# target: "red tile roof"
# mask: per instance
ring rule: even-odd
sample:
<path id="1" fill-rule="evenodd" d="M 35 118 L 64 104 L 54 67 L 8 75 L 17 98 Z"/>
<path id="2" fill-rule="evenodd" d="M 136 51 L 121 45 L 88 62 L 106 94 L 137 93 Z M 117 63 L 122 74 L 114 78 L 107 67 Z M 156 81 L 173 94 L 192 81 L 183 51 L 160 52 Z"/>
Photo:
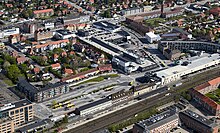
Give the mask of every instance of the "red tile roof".
<path id="1" fill-rule="evenodd" d="M 3 15 L 4 13 L 5 12 L 1 12 L 0 10 L 0 15 Z"/>
<path id="2" fill-rule="evenodd" d="M 66 51 L 64 51 L 60 54 L 63 56 L 67 56 L 67 55 Z"/>
<path id="3" fill-rule="evenodd" d="M 105 64 L 107 65 L 102 65 L 97 68 L 101 71 L 111 71 L 112 69 L 112 65 L 110 64 Z"/>
<path id="4" fill-rule="evenodd" d="M 69 53 L 70 55 L 74 55 L 76 53 L 74 51 L 70 51 Z"/>
<path id="5" fill-rule="evenodd" d="M 53 9 L 46 9 L 42 10 L 37 10 L 33 11 L 34 14 L 38 14 L 42 13 L 53 12 Z"/>
<path id="6" fill-rule="evenodd" d="M 195 91 L 196 89 L 198 91 L 210 86 L 211 85 L 207 82 L 205 83 L 204 83 L 195 87 Z"/>
<path id="7" fill-rule="evenodd" d="M 220 11 L 220 7 L 216 7 L 209 10 L 210 13 L 215 15 L 219 15 Z"/>
<path id="8" fill-rule="evenodd" d="M 67 80 L 73 79 L 79 77 L 84 78 L 86 74 L 88 74 L 94 72 L 98 70 L 99 69 L 95 68 L 93 69 L 88 70 L 84 72 L 83 72 L 73 75 L 72 75 L 68 77 L 62 78 L 61 81 L 64 82 Z"/>
<path id="9" fill-rule="evenodd" d="M 73 72 L 73 70 L 71 69 L 66 69 L 64 70 L 65 74 L 72 74 Z"/>
<path id="10" fill-rule="evenodd" d="M 61 67 L 60 63 L 54 63 L 56 64 L 52 64 L 51 67 L 53 68 L 57 68 Z"/>
<path id="11" fill-rule="evenodd" d="M 38 67 L 36 67 L 33 69 L 34 73 L 39 73 L 40 72 L 40 68 Z"/>
<path id="12" fill-rule="evenodd" d="M 220 77 L 219 77 L 217 78 L 216 78 L 207 82 L 211 85 L 215 85 L 220 84 Z"/>
<path id="13" fill-rule="evenodd" d="M 26 61 L 28 59 L 26 57 L 22 56 L 23 57 L 19 57 L 16 59 L 18 64 L 20 64 Z"/>
<path id="14" fill-rule="evenodd" d="M 53 57 L 55 59 L 57 59 L 59 56 L 60 55 L 54 54 Z"/>
<path id="15" fill-rule="evenodd" d="M 198 98 L 199 96 L 199 100 L 200 98 L 204 103 L 208 104 L 211 108 L 218 110 L 220 110 L 220 105 L 218 104 L 214 101 L 208 97 L 207 97 L 199 92 L 193 89 L 191 90 Z"/>
<path id="16" fill-rule="evenodd" d="M 70 41 L 68 39 L 64 39 L 64 40 L 53 41 L 47 42 L 43 44 L 39 44 L 34 42 L 31 43 L 33 44 L 35 44 L 33 43 L 38 44 L 34 47 L 38 49 L 39 48 L 45 47 L 49 45 L 55 45 L 63 43 L 67 43 Z"/>
<path id="17" fill-rule="evenodd" d="M 210 86 L 214 86 L 215 85 L 220 84 L 220 77 L 213 79 L 200 85 L 198 85 L 197 87 L 193 88 L 198 91 Z"/>

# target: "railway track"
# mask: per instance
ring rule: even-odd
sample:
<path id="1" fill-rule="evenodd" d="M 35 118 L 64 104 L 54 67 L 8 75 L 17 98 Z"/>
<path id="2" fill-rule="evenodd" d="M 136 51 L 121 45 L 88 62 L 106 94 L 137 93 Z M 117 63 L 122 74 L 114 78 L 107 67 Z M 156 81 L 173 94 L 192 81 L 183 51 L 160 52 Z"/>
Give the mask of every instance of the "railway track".
<path id="1" fill-rule="evenodd" d="M 188 89 L 196 86 L 204 82 L 217 77 L 220 76 L 220 68 L 215 68 L 199 74 L 188 78 L 189 79 L 184 79 L 183 84 L 180 86 L 170 90 L 164 91 L 158 95 L 154 97 L 147 99 L 142 100 L 139 102 L 127 107 L 102 117 L 88 122 L 84 124 L 69 130 L 64 133 L 87 133 L 95 131 L 100 129 L 105 128 L 114 123 L 118 123 L 119 122 L 127 119 L 132 116 L 145 110 L 154 107 L 159 104 L 165 102 L 172 101 L 175 96 L 180 95 L 181 92 Z M 170 95 L 169 96 L 165 96 L 166 92 L 167 94 L 169 91 Z"/>

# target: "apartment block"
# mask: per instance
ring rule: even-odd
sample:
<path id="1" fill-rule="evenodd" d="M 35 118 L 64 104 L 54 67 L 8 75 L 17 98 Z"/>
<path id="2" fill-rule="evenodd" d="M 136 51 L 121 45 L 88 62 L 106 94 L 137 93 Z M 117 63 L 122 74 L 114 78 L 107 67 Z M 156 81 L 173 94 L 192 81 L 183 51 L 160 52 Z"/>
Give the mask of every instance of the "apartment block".
<path id="1" fill-rule="evenodd" d="M 185 110 L 185 111 L 179 113 L 180 120 L 182 124 L 189 128 L 190 128 L 199 133 L 218 133 L 218 126 L 212 121 L 196 113 L 189 110 Z"/>
<path id="2" fill-rule="evenodd" d="M 37 10 L 33 11 L 34 15 L 35 18 L 39 18 L 52 16 L 54 14 L 54 10 L 52 9 L 46 9 L 42 10 Z"/>
<path id="3" fill-rule="evenodd" d="M 34 39 L 37 41 L 49 39 L 53 37 L 53 32 L 48 29 L 42 29 L 44 30 L 39 29 L 41 30 L 36 30 L 34 34 Z"/>
<path id="4" fill-rule="evenodd" d="M 14 131 L 14 124 L 13 120 L 9 117 L 5 117 L 7 118 L 0 118 L 0 133 L 13 133 Z"/>
<path id="5" fill-rule="evenodd" d="M 172 110 L 168 110 L 164 112 L 155 116 L 151 117 L 148 119 L 141 121 L 137 123 L 133 126 L 133 133 L 165 133 L 169 132 L 174 128 L 178 126 L 178 121 L 179 121 L 178 117 L 176 113 L 176 111 Z"/>
<path id="6" fill-rule="evenodd" d="M 41 102 L 46 100 L 51 99 L 54 97 L 64 94 L 69 92 L 69 86 L 65 83 L 61 83 L 49 84 L 45 86 L 39 87 L 34 86 L 29 83 L 26 79 L 19 79 L 19 83 L 17 85 L 18 89 L 25 94 L 28 99 L 35 102 Z"/>
<path id="7" fill-rule="evenodd" d="M 9 117 L 10 118 L 12 119 L 14 126 L 14 128 L 17 128 L 26 123 L 33 120 L 34 113 L 33 109 L 33 105 L 32 102 L 26 99 L 25 99 L 18 101 L 14 103 L 5 104 L 4 106 L 0 107 L 1 115 L 1 119 L 5 119 Z M 13 130 L 13 125 L 12 128 Z"/>

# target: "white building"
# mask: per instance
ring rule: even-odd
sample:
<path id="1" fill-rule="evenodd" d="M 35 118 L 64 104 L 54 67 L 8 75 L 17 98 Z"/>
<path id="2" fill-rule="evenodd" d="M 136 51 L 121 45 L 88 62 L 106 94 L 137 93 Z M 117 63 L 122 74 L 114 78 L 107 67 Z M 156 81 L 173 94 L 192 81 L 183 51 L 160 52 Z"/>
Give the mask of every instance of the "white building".
<path id="1" fill-rule="evenodd" d="M 115 65 L 120 69 L 127 73 L 131 73 L 135 71 L 137 71 L 137 70 L 139 66 L 135 63 L 121 56 L 114 56 L 112 60 L 113 64 Z"/>
<path id="2" fill-rule="evenodd" d="M 182 61 L 184 62 L 180 65 L 179 65 L 165 69 L 161 71 L 156 72 L 157 78 L 158 76 L 161 80 L 161 85 L 164 85 L 177 80 L 181 79 L 181 77 L 186 76 L 190 74 L 195 73 L 204 69 L 208 68 L 213 67 L 220 64 L 220 58 L 219 54 L 210 54 L 212 55 L 201 57 L 197 57 L 193 58 L 190 60 Z"/>
<path id="3" fill-rule="evenodd" d="M 76 34 L 67 30 L 59 30 L 55 32 L 54 37 L 57 39 L 62 39 L 60 40 L 67 39 L 71 38 L 76 37 Z"/>
<path id="4" fill-rule="evenodd" d="M 76 115 L 85 116 L 92 114 L 93 114 L 99 111 L 104 110 L 107 108 L 111 107 L 112 105 L 112 101 L 110 99 L 107 98 L 101 99 L 97 101 L 84 105 L 78 108 L 77 107 L 75 111 Z"/>
<path id="5" fill-rule="evenodd" d="M 93 23 L 93 26 L 96 28 L 111 32 L 113 32 L 113 33 L 121 30 L 121 27 L 114 24 L 110 23 L 106 21 L 99 21 L 101 22 L 97 22 Z"/>
<path id="6" fill-rule="evenodd" d="M 55 23 L 45 23 L 44 25 L 46 30 L 47 28 L 52 29 L 55 27 L 54 24 Z"/>
<path id="7" fill-rule="evenodd" d="M 157 35 L 152 32 L 148 32 L 147 34 L 146 32 L 146 40 L 147 38 L 148 42 L 153 43 L 155 41 L 159 41 L 161 39 L 159 35 Z"/>
<path id="8" fill-rule="evenodd" d="M 0 31 L 0 38 L 2 38 L 7 37 L 11 35 L 18 34 L 20 33 L 20 29 L 18 28 L 10 28 L 12 29 L 7 29 L 2 31 L 1 33 Z"/>

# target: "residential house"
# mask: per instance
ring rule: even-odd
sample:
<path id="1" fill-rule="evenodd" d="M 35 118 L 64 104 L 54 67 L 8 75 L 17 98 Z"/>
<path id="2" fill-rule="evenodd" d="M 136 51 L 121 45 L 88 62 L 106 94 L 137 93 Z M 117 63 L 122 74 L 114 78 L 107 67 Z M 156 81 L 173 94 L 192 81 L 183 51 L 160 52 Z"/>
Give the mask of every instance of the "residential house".
<path id="1" fill-rule="evenodd" d="M 13 51 L 10 52 L 10 55 L 15 58 L 18 57 L 18 52 L 13 50 Z"/>
<path id="2" fill-rule="evenodd" d="M 17 64 L 23 64 L 26 60 L 27 62 L 27 58 L 23 56 L 16 58 Z"/>
<path id="3" fill-rule="evenodd" d="M 57 54 L 53 54 L 53 61 L 56 62 L 58 61 L 59 55 Z"/>
<path id="4" fill-rule="evenodd" d="M 62 57 L 66 57 L 67 55 L 66 51 L 63 51 L 61 54 Z"/>
<path id="5" fill-rule="evenodd" d="M 36 74 L 40 73 L 40 68 L 39 67 L 35 67 L 33 70 L 34 74 Z"/>
<path id="6" fill-rule="evenodd" d="M 64 75 L 67 76 L 73 74 L 73 70 L 71 69 L 69 69 L 65 68 L 64 71 Z"/>
<path id="7" fill-rule="evenodd" d="M 53 70 L 57 70 L 61 69 L 61 67 L 60 63 L 54 63 L 56 64 L 52 64 L 51 66 Z"/>

